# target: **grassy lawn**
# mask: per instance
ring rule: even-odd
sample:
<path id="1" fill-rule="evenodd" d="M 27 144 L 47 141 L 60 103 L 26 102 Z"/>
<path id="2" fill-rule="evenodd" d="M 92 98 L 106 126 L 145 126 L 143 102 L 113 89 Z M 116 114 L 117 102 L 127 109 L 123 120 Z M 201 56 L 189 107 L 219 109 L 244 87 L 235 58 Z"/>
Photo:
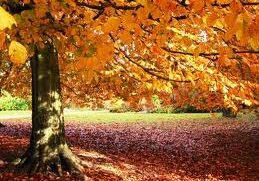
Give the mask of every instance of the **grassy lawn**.
<path id="1" fill-rule="evenodd" d="M 146 122 L 163 121 L 187 120 L 204 120 L 219 119 L 223 117 L 221 113 L 212 114 L 208 113 L 182 113 L 174 114 L 168 113 L 170 114 L 152 113 L 131 112 L 121 113 L 113 113 L 106 111 L 97 111 L 77 110 L 65 110 L 65 120 L 68 121 L 89 122 L 104 123 L 110 123 L 117 122 L 115 123 L 124 122 L 129 122 L 142 121 Z M 30 120 L 31 111 L 0 111 L 0 120 L 11 118 L 24 118 Z M 239 114 L 237 120 L 256 120 L 255 116 L 252 114 Z"/>
<path id="2" fill-rule="evenodd" d="M 31 112 L 32 111 L 0 111 L 0 117 L 3 116 L 30 116 Z"/>
<path id="3" fill-rule="evenodd" d="M 208 119 L 212 118 L 212 114 L 196 113 L 175 114 L 169 114 L 149 113 L 138 113 L 134 112 L 120 113 L 112 113 L 105 111 L 83 111 L 79 112 L 77 111 L 73 113 L 65 113 L 65 118 L 68 120 L 75 120 L 87 122 L 93 122 L 91 121 L 98 122 L 121 122 L 119 121 L 125 122 L 146 121 L 151 122 L 160 120 L 161 121 L 178 120 L 199 119 Z M 216 113 L 215 117 L 220 117 L 221 115 Z"/>
<path id="4" fill-rule="evenodd" d="M 222 114 L 216 114 L 212 116 L 211 114 L 207 113 L 193 113 L 175 114 L 171 114 L 149 113 L 134 112 L 118 113 L 113 113 L 106 111 L 98 111 L 72 110 L 68 110 L 66 111 L 65 112 L 65 119 L 68 120 L 75 120 L 87 122 L 117 122 L 121 121 L 125 122 L 140 121 L 145 121 L 170 120 L 203 119 L 220 118 Z M 2 117 L 4 118 L 9 116 L 12 117 L 30 117 L 31 113 L 30 111 L 0 111 L 0 118 Z"/>

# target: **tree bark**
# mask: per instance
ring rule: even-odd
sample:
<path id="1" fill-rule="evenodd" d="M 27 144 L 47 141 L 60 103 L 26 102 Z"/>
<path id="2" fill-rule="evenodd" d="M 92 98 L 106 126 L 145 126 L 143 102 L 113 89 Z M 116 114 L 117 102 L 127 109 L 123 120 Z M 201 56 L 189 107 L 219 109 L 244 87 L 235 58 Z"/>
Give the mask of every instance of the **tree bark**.
<path id="1" fill-rule="evenodd" d="M 0 124 L 0 128 L 3 127 L 5 127 L 5 124 L 4 126 L 1 122 Z"/>
<path id="2" fill-rule="evenodd" d="M 230 108 L 224 108 L 222 111 L 222 113 L 223 117 L 232 118 L 236 118 L 237 117 L 237 113 L 235 112 Z"/>
<path id="3" fill-rule="evenodd" d="M 82 172 L 84 168 L 80 159 L 75 155 L 71 151 L 66 143 L 64 125 L 64 121 L 61 97 L 60 78 L 58 62 L 58 54 L 52 42 L 50 41 L 45 43 L 45 48 L 35 48 L 35 56 L 31 59 L 32 81 L 32 129 L 29 147 L 21 159 L 18 160 L 14 163 L 18 169 L 31 174 L 38 172 L 55 172 L 61 175 L 63 170 L 67 170 L 70 172 Z"/>

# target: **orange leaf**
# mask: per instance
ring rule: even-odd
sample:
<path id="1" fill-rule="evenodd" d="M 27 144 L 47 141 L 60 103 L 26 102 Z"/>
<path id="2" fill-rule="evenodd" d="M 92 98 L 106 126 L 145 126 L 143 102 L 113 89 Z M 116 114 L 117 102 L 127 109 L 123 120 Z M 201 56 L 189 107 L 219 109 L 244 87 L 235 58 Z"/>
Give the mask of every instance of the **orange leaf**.
<path id="1" fill-rule="evenodd" d="M 105 24 L 104 24 L 102 29 L 104 33 L 108 33 L 110 32 L 118 29 L 120 25 L 121 21 L 119 18 L 115 17 L 110 17 Z"/>
<path id="2" fill-rule="evenodd" d="M 194 9 L 195 12 L 199 12 L 200 11 L 204 8 L 205 4 L 204 0 L 198 0 L 200 1 L 195 0 L 191 0 L 191 4 L 193 9 Z"/>
<path id="3" fill-rule="evenodd" d="M 0 51 L 4 45 L 5 41 L 5 33 L 1 31 L 0 32 Z"/>
<path id="4" fill-rule="evenodd" d="M 210 26 L 214 25 L 218 17 L 217 13 L 214 12 L 208 16 L 206 20 L 207 25 Z"/>
<path id="5" fill-rule="evenodd" d="M 42 5 L 40 6 L 36 6 L 35 11 L 35 15 L 37 18 L 41 18 L 45 16 L 45 15 L 48 10 L 47 6 L 46 5 Z"/>
<path id="6" fill-rule="evenodd" d="M 127 31 L 125 31 L 119 36 L 122 41 L 127 44 L 130 44 L 132 40 L 131 34 Z"/>

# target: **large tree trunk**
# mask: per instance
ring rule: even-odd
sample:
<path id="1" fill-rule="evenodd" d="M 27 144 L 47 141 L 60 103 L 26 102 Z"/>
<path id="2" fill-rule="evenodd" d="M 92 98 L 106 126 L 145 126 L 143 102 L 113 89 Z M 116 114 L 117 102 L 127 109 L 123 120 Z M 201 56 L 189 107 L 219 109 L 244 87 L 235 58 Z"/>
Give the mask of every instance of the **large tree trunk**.
<path id="1" fill-rule="evenodd" d="M 80 160 L 72 153 L 67 144 L 65 139 L 64 122 L 61 98 L 60 77 L 58 63 L 58 57 L 57 52 L 53 44 L 49 40 L 42 49 L 36 48 L 34 57 L 31 62 L 32 74 L 32 130 L 29 148 L 20 160 L 16 164 L 18 169 L 20 168 L 24 171 L 29 173 L 54 171 L 62 175 L 62 170 L 67 170 L 71 172 L 80 172 L 84 169 Z"/>

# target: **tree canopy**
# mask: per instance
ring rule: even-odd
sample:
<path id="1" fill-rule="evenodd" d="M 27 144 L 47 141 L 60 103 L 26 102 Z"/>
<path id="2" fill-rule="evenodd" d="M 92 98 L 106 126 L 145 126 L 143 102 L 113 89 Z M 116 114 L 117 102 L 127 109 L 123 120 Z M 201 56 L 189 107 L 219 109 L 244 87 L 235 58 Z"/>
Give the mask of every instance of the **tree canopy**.
<path id="1" fill-rule="evenodd" d="M 129 99 L 137 100 L 141 96 L 149 96 L 156 92 L 163 93 L 160 95 L 180 94 L 183 89 L 188 92 L 197 88 L 208 102 L 199 105 L 205 107 L 214 104 L 217 98 L 209 95 L 218 95 L 219 99 L 218 103 L 237 111 L 240 105 L 252 106 L 259 104 L 259 63 L 258 59 L 259 47 L 259 3 L 255 0 L 203 0 L 199 1 L 189 0 L 71 0 L 0 0 L 0 23 L 1 76 L 0 87 L 25 95 L 29 93 L 30 74 L 28 61 L 34 54 L 35 46 L 43 47 L 46 40 L 51 39 L 57 48 L 61 73 L 62 88 L 67 101 L 84 101 L 90 99 L 107 99 L 115 95 Z M 181 103 L 189 102 L 194 97 L 190 96 L 181 99 Z"/>

